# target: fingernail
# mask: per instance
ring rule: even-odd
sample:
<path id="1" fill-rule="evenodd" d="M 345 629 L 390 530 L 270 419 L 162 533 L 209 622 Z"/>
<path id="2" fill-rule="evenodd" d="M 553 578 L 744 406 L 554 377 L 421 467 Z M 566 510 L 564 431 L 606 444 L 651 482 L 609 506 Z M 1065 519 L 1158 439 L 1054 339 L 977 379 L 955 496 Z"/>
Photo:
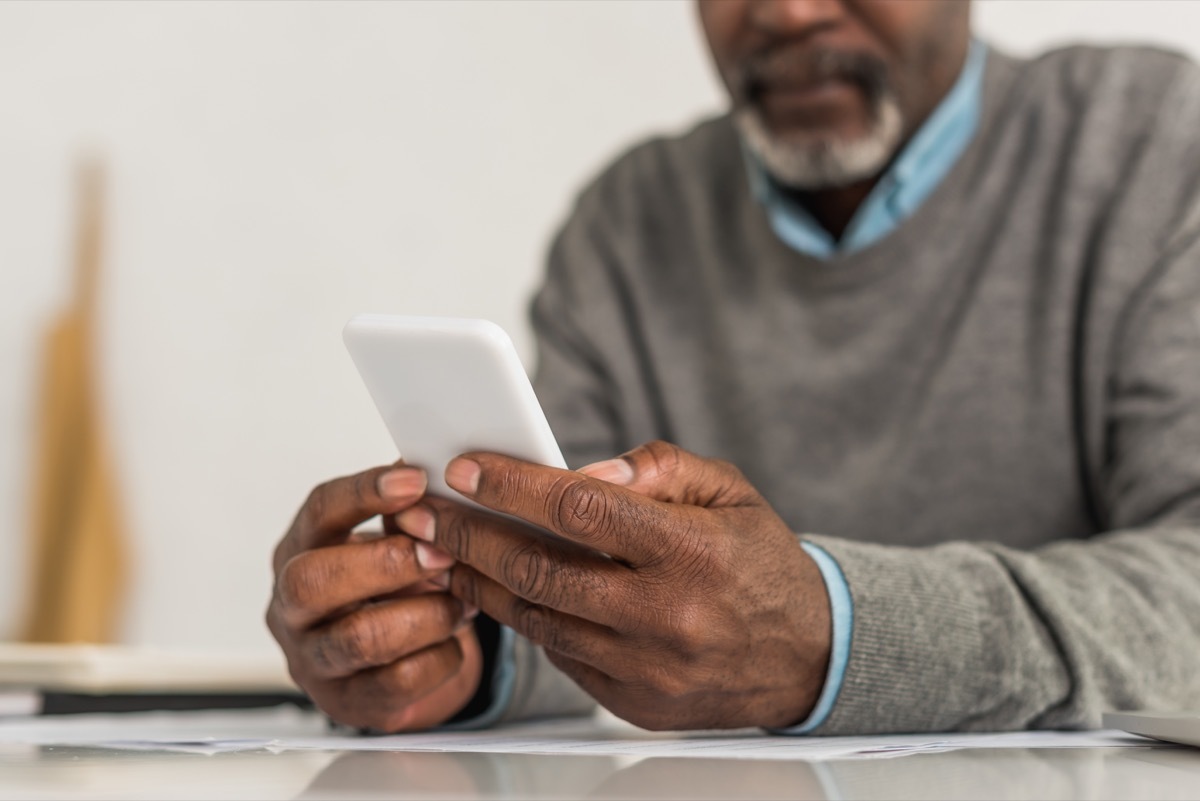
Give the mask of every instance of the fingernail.
<path id="1" fill-rule="evenodd" d="M 626 460 L 618 458 L 594 463 L 581 468 L 577 471 L 583 474 L 609 483 L 620 485 L 626 485 L 632 482 L 634 478 L 634 472 L 632 467 Z"/>
<path id="2" fill-rule="evenodd" d="M 462 618 L 465 621 L 470 621 L 477 617 L 480 611 L 478 607 L 467 603 L 464 607 Z"/>
<path id="3" fill-rule="evenodd" d="M 466 495 L 474 495 L 478 490 L 481 468 L 478 463 L 469 459 L 455 458 L 447 467 L 445 473 L 446 483 L 452 488 Z"/>
<path id="4" fill-rule="evenodd" d="M 447 553 L 424 542 L 416 542 L 415 547 L 416 560 L 423 570 L 443 570 L 454 564 L 454 559 Z"/>
<path id="5" fill-rule="evenodd" d="M 430 582 L 443 589 L 448 589 L 450 584 L 450 576 L 448 571 L 437 574 L 429 579 Z"/>
<path id="6" fill-rule="evenodd" d="M 414 506 L 396 515 L 395 519 L 398 526 L 406 533 L 414 537 L 431 542 L 435 539 L 436 531 L 436 521 L 433 513 L 423 506 Z"/>
<path id="7" fill-rule="evenodd" d="M 416 498 L 423 494 L 426 488 L 426 480 L 423 471 L 411 468 L 407 468 L 388 471 L 379 477 L 377 486 L 380 496 L 387 501 L 398 501 Z"/>

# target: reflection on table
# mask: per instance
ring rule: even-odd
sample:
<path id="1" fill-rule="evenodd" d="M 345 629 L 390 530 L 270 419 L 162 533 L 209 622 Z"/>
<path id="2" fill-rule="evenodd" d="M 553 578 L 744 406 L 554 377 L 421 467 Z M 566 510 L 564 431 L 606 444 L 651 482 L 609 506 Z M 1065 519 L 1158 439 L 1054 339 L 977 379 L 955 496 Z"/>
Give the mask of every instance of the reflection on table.
<path id="1" fill-rule="evenodd" d="M 0 798 L 184 798 L 409 799 L 415 798 L 756 799 L 952 799 L 1041 798 L 1192 799 L 1200 797 L 1200 750 L 1180 747 L 967 750 L 884 759 L 819 762 L 686 758 L 643 758 L 470 753 L 254 751 L 209 755 L 84 747 L 0 746 Z"/>

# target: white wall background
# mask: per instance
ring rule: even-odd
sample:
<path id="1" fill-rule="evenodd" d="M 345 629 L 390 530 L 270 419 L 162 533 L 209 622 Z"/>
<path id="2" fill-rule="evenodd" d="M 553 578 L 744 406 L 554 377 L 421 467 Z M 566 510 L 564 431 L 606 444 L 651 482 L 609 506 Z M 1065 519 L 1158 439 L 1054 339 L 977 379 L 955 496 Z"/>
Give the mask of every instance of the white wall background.
<path id="1" fill-rule="evenodd" d="M 361 310 L 489 316 L 509 328 L 526 356 L 531 350 L 523 315 L 548 238 L 580 184 L 621 148 L 652 131 L 676 130 L 722 103 L 687 2 L 329 3 L 112 3 L 0 4 L 0 638 L 16 626 L 26 555 L 24 543 L 37 358 L 42 331 L 65 300 L 69 266 L 71 164 L 87 149 L 104 154 L 110 166 L 112 215 L 100 351 L 105 411 L 115 441 L 136 560 L 124 638 L 133 643 L 254 649 L 270 647 L 261 619 L 269 584 L 268 554 L 310 485 L 326 477 L 391 459 L 390 442 L 340 345 L 340 325 Z M 977 6 L 977 30 L 1013 52 L 1026 53 L 1065 40 L 1152 40 L 1200 54 L 1200 2 L 991 0 Z"/>

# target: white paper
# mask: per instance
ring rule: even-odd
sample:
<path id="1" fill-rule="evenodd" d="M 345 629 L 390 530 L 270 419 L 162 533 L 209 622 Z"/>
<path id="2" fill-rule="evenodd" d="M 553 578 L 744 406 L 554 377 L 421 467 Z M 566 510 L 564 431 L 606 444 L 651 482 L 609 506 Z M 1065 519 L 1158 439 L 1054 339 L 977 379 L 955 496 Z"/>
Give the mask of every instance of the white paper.
<path id="1" fill-rule="evenodd" d="M 1154 741 L 1114 731 L 1080 732 L 1043 732 L 990 734 L 906 735 L 855 737 L 795 737 L 763 735 L 760 730 L 659 734 L 633 729 L 597 727 L 594 723 L 563 722 L 517 726 L 486 732 L 422 734 L 364 738 L 343 736 L 279 739 L 268 746 L 278 750 L 306 749 L 429 751 L 669 757 L 691 757 L 792 760 L 869 759 L 969 748 L 1046 748 L 1151 745 Z"/>
<path id="2" fill-rule="evenodd" d="M 860 737 L 803 737 L 765 736 L 758 730 L 656 734 L 618 723 L 586 719 L 515 725 L 483 732 L 443 732 L 372 737 L 328 733 L 322 716 L 282 708 L 268 712 L 155 713 L 40 718 L 0 724 L 0 743 L 83 745 L 132 750 L 161 750 L 208 754 L 255 750 L 287 751 L 304 750 L 451 752 L 596 755 L 635 757 L 691 757 L 782 760 L 876 759 L 967 748 L 1061 748 L 1150 745 L 1155 741 L 1115 731 L 982 734 L 899 735 Z"/>

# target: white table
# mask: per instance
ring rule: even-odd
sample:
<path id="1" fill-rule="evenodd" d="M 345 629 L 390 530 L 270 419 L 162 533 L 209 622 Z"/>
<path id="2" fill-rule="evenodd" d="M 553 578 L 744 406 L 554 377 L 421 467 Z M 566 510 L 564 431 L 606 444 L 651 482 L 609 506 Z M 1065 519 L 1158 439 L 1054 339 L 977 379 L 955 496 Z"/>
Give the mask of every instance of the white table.
<path id="1" fill-rule="evenodd" d="M 47 743 L 46 730 L 22 743 L 12 722 L 0 724 L 0 798 L 74 798 L 236 799 L 463 798 L 771 799 L 776 798 L 847 799 L 1021 799 L 1200 799 L 1200 749 L 1161 745 L 1073 748 L 982 748 L 888 758 L 821 761 L 667 757 L 547 755 L 527 753 L 451 753 L 343 750 L 245 750 L 211 754 L 156 750 L 138 750 Z M 85 724 L 54 720 L 64 742 Z M 135 722 L 127 732 L 130 740 L 148 736 Z"/>

